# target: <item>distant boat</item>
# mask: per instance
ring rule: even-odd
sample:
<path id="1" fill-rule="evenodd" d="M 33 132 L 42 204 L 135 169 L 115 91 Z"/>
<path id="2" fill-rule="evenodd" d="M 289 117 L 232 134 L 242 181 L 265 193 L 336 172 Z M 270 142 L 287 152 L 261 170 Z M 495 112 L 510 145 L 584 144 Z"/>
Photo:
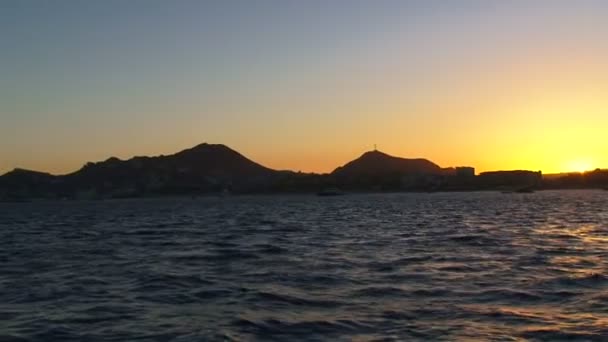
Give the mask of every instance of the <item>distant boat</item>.
<path id="1" fill-rule="evenodd" d="M 535 191 L 535 190 L 534 186 L 525 186 L 523 187 L 522 187 L 511 189 L 501 191 L 501 193 L 505 194 L 518 193 L 534 193 Z"/>
<path id="2" fill-rule="evenodd" d="M 333 196 L 339 196 L 344 195 L 344 192 L 343 192 L 337 188 L 327 188 L 329 189 L 324 189 L 318 192 L 317 195 L 318 196 L 326 197 Z"/>
<path id="3" fill-rule="evenodd" d="M 534 187 L 532 186 L 526 186 L 528 187 L 524 187 L 516 189 L 514 192 L 519 193 L 534 193 Z"/>

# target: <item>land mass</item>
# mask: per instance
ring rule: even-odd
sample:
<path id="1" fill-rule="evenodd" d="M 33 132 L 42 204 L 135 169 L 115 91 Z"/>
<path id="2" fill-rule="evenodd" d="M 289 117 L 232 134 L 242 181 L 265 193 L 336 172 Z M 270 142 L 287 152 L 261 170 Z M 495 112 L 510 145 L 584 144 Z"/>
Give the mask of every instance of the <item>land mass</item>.
<path id="1" fill-rule="evenodd" d="M 123 160 L 113 157 L 101 162 L 88 162 L 80 170 L 64 175 L 54 175 L 47 173 L 21 169 L 17 169 L 0 176 L 0 201 L 15 201 L 37 199 L 94 199 L 178 195 L 198 195 L 218 193 L 255 193 L 316 192 L 331 188 L 347 191 L 449 191 L 492 190 L 515 191 L 520 189 L 575 188 L 597 187 L 602 188 L 608 187 L 608 171 L 598 170 L 583 174 L 567 174 L 557 177 L 542 178 L 542 173 L 524 170 L 487 172 L 476 175 L 473 167 L 444 168 L 426 159 L 409 159 L 392 156 L 376 150 L 368 152 L 327 174 L 319 174 L 274 170 L 257 163 L 224 145 L 204 143 L 169 156 L 139 157 Z"/>

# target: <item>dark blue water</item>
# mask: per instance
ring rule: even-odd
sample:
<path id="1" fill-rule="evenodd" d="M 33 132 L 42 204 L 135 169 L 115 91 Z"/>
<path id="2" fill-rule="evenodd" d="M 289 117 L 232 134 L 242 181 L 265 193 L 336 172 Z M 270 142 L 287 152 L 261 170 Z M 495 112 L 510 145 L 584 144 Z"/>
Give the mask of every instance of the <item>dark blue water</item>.
<path id="1" fill-rule="evenodd" d="M 243 197 L 0 204 L 0 341 L 97 341 L 330 340 L 386 341 L 395 340 L 548 340 L 607 341 L 608 333 L 608 191 L 567 191 L 526 194 L 481 193 L 358 195 L 330 198 L 309 196 Z"/>

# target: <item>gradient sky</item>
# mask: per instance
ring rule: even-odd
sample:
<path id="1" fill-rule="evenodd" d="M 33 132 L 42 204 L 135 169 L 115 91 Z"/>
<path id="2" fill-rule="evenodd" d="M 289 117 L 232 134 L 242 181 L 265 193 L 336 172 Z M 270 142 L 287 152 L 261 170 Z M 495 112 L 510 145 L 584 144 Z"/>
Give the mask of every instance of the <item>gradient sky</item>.
<path id="1" fill-rule="evenodd" d="M 223 143 L 272 168 L 324 172 L 355 158 L 376 144 L 383 152 L 406 157 L 425 157 L 443 166 L 472 165 L 479 171 L 499 169 L 530 169 L 551 172 L 608 166 L 608 1 L 512 0 L 445 1 L 365 0 L 308 1 L 272 0 L 215 1 L 149 0 L 60 1 L 0 0 L 0 174 L 16 167 L 63 173 L 76 170 L 87 161 L 171 153 L 203 142 Z"/>

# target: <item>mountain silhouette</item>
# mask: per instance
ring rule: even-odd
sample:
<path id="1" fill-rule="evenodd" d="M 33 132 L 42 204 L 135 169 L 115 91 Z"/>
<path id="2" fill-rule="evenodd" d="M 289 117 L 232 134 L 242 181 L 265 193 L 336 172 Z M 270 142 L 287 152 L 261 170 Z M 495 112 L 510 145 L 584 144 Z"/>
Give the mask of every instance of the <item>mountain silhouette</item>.
<path id="1" fill-rule="evenodd" d="M 0 179 L 7 181 L 30 181 L 34 182 L 43 180 L 47 180 L 54 177 L 54 176 L 48 173 L 41 172 L 25 169 L 17 168 L 1 176 Z"/>
<path id="2" fill-rule="evenodd" d="M 399 175 L 416 174 L 441 174 L 441 168 L 434 163 L 426 159 L 410 159 L 395 157 L 376 150 L 367 152 L 362 155 L 358 158 L 333 171 L 332 175 L 336 177 L 345 179 L 369 176 L 379 176 L 399 174 Z"/>
<path id="3" fill-rule="evenodd" d="M 16 201 L 34 199 L 97 199 L 131 197 L 177 195 L 195 195 L 211 193 L 227 193 L 316 192 L 335 188 L 348 191 L 419 191 L 496 189 L 519 184 L 534 179 L 535 185 L 539 186 L 543 176 L 537 172 L 508 171 L 474 176 L 474 170 L 462 175 L 455 169 L 443 169 L 429 160 L 420 158 L 410 159 L 392 156 L 376 150 L 368 152 L 327 174 L 317 174 L 274 170 L 254 162 L 226 145 L 204 143 L 171 155 L 150 157 L 134 157 L 127 160 L 111 157 L 104 161 L 87 163 L 81 169 L 69 174 L 56 176 L 46 173 L 20 169 L 16 169 L 0 177 L 0 200 Z M 551 182 L 545 182 L 545 186 L 553 188 L 568 187 L 605 187 L 608 182 L 608 173 L 600 170 L 574 179 L 560 178 Z"/>
<path id="4" fill-rule="evenodd" d="M 250 177 L 264 177 L 275 174 L 277 171 L 271 169 L 263 166 L 248 159 L 239 153 L 222 144 L 209 144 L 203 143 L 193 148 L 182 151 L 174 155 L 167 157 L 169 162 L 178 167 L 185 167 L 190 168 L 190 172 L 208 176 L 223 178 L 227 177 L 231 178 Z"/>
<path id="5" fill-rule="evenodd" d="M 256 163 L 224 145 L 205 143 L 169 156 L 147 157 L 137 157 L 124 161 L 114 157 L 102 162 L 86 164 L 81 170 L 67 176 L 85 182 L 89 182 L 101 179 L 105 180 L 120 181 L 125 178 L 140 176 L 178 177 L 183 181 L 205 180 L 234 181 L 271 176 L 277 172 Z"/>
<path id="6" fill-rule="evenodd" d="M 1 176 L 0 177 L 0 200 L 18 200 L 30 197 L 34 192 L 35 196 L 44 193 L 52 193 L 57 177 L 47 173 L 40 172 L 22 169 L 15 169 Z"/>
<path id="7" fill-rule="evenodd" d="M 101 162 L 89 162 L 77 171 L 66 175 L 58 176 L 31 171 L 17 169 L 0 177 L 0 196 L 4 193 L 4 197 L 79 197 L 84 198 L 129 197 L 149 195 L 188 194 L 227 191 L 250 192 L 264 190 L 285 172 L 273 170 L 256 163 L 224 145 L 204 143 L 172 155 L 151 157 L 135 157 L 128 160 L 123 160 L 113 157 Z"/>
<path id="8" fill-rule="evenodd" d="M 34 186 L 46 184 L 50 182 L 56 178 L 56 177 L 48 173 L 40 172 L 29 170 L 17 168 L 1 176 L 0 177 L 0 187 L 5 188 L 15 187 L 21 184 L 24 184 L 30 186 Z"/>

